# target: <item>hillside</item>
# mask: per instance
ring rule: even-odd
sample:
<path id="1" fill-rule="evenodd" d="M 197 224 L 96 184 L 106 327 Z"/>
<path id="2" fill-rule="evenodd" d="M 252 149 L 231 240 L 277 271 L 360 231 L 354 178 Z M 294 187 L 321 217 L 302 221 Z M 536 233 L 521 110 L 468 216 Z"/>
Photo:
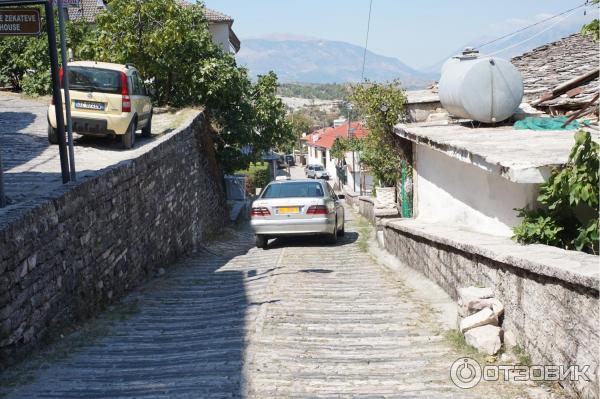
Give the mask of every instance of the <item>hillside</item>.
<path id="1" fill-rule="evenodd" d="M 244 39 L 242 47 L 236 58 L 240 64 L 248 67 L 252 75 L 262 74 L 272 70 L 276 72 L 281 82 L 286 83 L 336 83 L 357 82 L 361 81 L 363 54 L 364 49 L 359 46 L 343 42 L 314 39 L 285 39 L 281 40 L 273 39 Z M 396 78 L 400 79 L 406 88 L 411 89 L 424 87 L 431 82 L 430 75 L 419 72 L 411 68 L 396 58 L 379 55 L 368 51 L 366 59 L 365 77 L 371 80 L 380 81 L 388 81 Z"/>

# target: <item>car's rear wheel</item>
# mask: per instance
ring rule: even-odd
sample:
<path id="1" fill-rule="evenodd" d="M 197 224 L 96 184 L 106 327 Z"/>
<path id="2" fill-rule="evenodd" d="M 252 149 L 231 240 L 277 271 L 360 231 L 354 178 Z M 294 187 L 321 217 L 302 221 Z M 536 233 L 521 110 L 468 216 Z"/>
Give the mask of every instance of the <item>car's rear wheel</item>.
<path id="1" fill-rule="evenodd" d="M 338 235 L 339 237 L 343 237 L 345 234 L 345 224 L 342 224 L 341 230 L 340 228 L 338 231 Z"/>
<path id="2" fill-rule="evenodd" d="M 336 244 L 337 242 L 338 235 L 337 218 L 336 218 L 334 226 L 334 230 L 333 233 L 328 236 L 328 242 L 331 244 Z"/>
<path id="3" fill-rule="evenodd" d="M 151 137 L 152 133 L 152 119 L 153 115 L 151 113 L 150 116 L 146 125 L 142 130 L 142 137 Z"/>
<path id="4" fill-rule="evenodd" d="M 135 121 L 136 120 L 132 120 L 129 127 L 127 131 L 124 135 L 121 136 L 121 140 L 122 146 L 125 149 L 130 149 L 134 147 L 135 141 L 135 133 L 137 129 L 137 125 Z"/>
<path id="5" fill-rule="evenodd" d="M 48 139 L 49 143 L 54 145 L 59 143 L 57 129 L 54 129 L 49 123 L 48 125 L 48 133 L 47 131 Z"/>
<path id="6" fill-rule="evenodd" d="M 255 240 L 256 246 L 257 248 L 266 249 L 268 241 L 267 237 L 263 235 L 256 235 Z"/>

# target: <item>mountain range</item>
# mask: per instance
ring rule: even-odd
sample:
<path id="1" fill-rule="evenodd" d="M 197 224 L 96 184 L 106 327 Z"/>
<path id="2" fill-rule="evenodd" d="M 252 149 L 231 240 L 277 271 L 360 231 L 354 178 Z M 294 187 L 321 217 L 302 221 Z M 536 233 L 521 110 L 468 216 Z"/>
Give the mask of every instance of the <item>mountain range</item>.
<path id="1" fill-rule="evenodd" d="M 362 73 L 364 49 L 359 46 L 344 42 L 315 39 L 289 38 L 286 37 L 282 39 L 274 38 L 246 39 L 242 41 L 242 47 L 237 56 L 238 63 L 247 67 L 252 75 L 263 74 L 271 70 L 276 72 L 281 82 L 286 83 L 334 83 L 357 82 L 362 81 Z M 431 74 L 419 72 L 405 64 L 396 58 L 383 56 L 367 51 L 366 56 L 365 77 L 371 80 L 380 81 L 388 81 L 396 78 L 400 79 L 407 89 L 422 87 L 433 81 Z"/>
<path id="2" fill-rule="evenodd" d="M 242 40 L 242 47 L 237 56 L 238 63 L 247 67 L 252 76 L 265 73 L 271 70 L 275 71 L 281 83 L 335 83 L 358 82 L 362 80 L 363 58 L 364 48 L 350 43 L 283 34 Z M 460 53 L 464 47 L 475 47 L 490 41 L 494 38 L 483 36 L 464 44 L 432 65 L 418 70 L 409 66 L 397 58 L 380 55 L 367 50 L 364 76 L 370 80 L 379 81 L 400 80 L 405 88 L 410 89 L 423 88 L 439 79 L 442 65 L 449 57 Z M 567 24 L 549 27 L 541 25 L 502 39 L 481 48 L 481 54 L 493 54 L 498 57 L 509 59 L 544 44 L 558 40 L 579 30 L 581 24 Z"/>

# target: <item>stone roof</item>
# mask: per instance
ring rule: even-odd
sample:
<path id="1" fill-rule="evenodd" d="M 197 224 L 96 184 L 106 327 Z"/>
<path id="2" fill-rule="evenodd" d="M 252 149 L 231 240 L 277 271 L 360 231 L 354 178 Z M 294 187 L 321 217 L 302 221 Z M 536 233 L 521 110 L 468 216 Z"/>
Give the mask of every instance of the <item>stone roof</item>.
<path id="1" fill-rule="evenodd" d="M 599 61 L 599 51 L 598 44 L 580 34 L 574 34 L 562 39 L 536 48 L 512 59 L 512 63 L 518 68 L 523 77 L 525 93 L 524 100 L 530 102 L 540 99 L 544 94 L 552 92 L 557 86 L 598 69 Z M 537 103 L 536 107 L 579 108 L 584 104 L 590 102 L 599 89 L 599 81 L 597 73 L 594 77 L 553 98 Z"/>
<path id="2" fill-rule="evenodd" d="M 310 146 L 325 148 L 330 149 L 335 141 L 336 138 L 348 138 L 348 124 L 347 122 L 336 127 L 329 127 L 322 129 L 320 129 L 304 137 L 306 144 Z M 364 138 L 368 133 L 367 131 L 360 122 L 351 122 L 351 129 L 354 129 L 353 133 L 355 138 Z"/>
<path id="3" fill-rule="evenodd" d="M 218 11 L 207 8 L 206 7 L 204 12 L 206 17 L 209 22 L 228 22 L 232 23 L 233 22 L 233 18 Z"/>
<path id="4" fill-rule="evenodd" d="M 103 0 L 80 0 L 80 6 L 78 7 L 68 8 L 68 19 L 74 21 L 83 21 L 91 23 L 95 22 L 97 14 L 106 8 L 106 6 Z"/>

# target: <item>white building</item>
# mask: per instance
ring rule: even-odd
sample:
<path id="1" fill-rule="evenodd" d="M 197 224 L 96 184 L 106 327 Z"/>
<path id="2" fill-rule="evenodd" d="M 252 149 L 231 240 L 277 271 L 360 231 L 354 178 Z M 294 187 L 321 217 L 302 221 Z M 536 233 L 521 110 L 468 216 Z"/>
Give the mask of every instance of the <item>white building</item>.
<path id="1" fill-rule="evenodd" d="M 205 14 L 209 24 L 209 29 L 211 33 L 213 42 L 218 45 L 225 51 L 234 54 L 240 51 L 240 41 L 232 28 L 234 20 L 233 18 L 217 11 L 211 9 L 205 8 Z"/>
<path id="2" fill-rule="evenodd" d="M 574 141 L 574 131 L 552 131 L 516 130 L 513 126 L 514 120 L 510 120 L 497 126 L 479 127 L 477 123 L 460 123 L 449 119 L 447 114 L 441 113 L 439 100 L 436 93 L 408 92 L 408 106 L 410 123 L 400 124 L 395 127 L 395 134 L 412 146 L 413 184 L 413 215 L 418 220 L 439 226 L 450 226 L 492 235 L 509 237 L 513 235 L 513 228 L 522 222 L 515 209 L 537 206 L 538 186 L 549 178 L 552 168 L 566 163 Z M 539 110 L 524 105 L 512 119 L 519 119 L 528 116 L 530 112 L 552 111 L 565 113 L 588 103 L 598 90 L 598 73 L 589 74 L 598 65 L 592 65 L 589 60 L 597 58 L 597 45 L 579 35 L 574 35 L 551 44 L 541 47 L 514 59 L 514 63 L 524 76 L 526 100 L 532 102 Z M 543 93 L 556 92 L 559 84 L 565 94 L 550 97 Z M 591 134 L 598 141 L 597 131 Z"/>

